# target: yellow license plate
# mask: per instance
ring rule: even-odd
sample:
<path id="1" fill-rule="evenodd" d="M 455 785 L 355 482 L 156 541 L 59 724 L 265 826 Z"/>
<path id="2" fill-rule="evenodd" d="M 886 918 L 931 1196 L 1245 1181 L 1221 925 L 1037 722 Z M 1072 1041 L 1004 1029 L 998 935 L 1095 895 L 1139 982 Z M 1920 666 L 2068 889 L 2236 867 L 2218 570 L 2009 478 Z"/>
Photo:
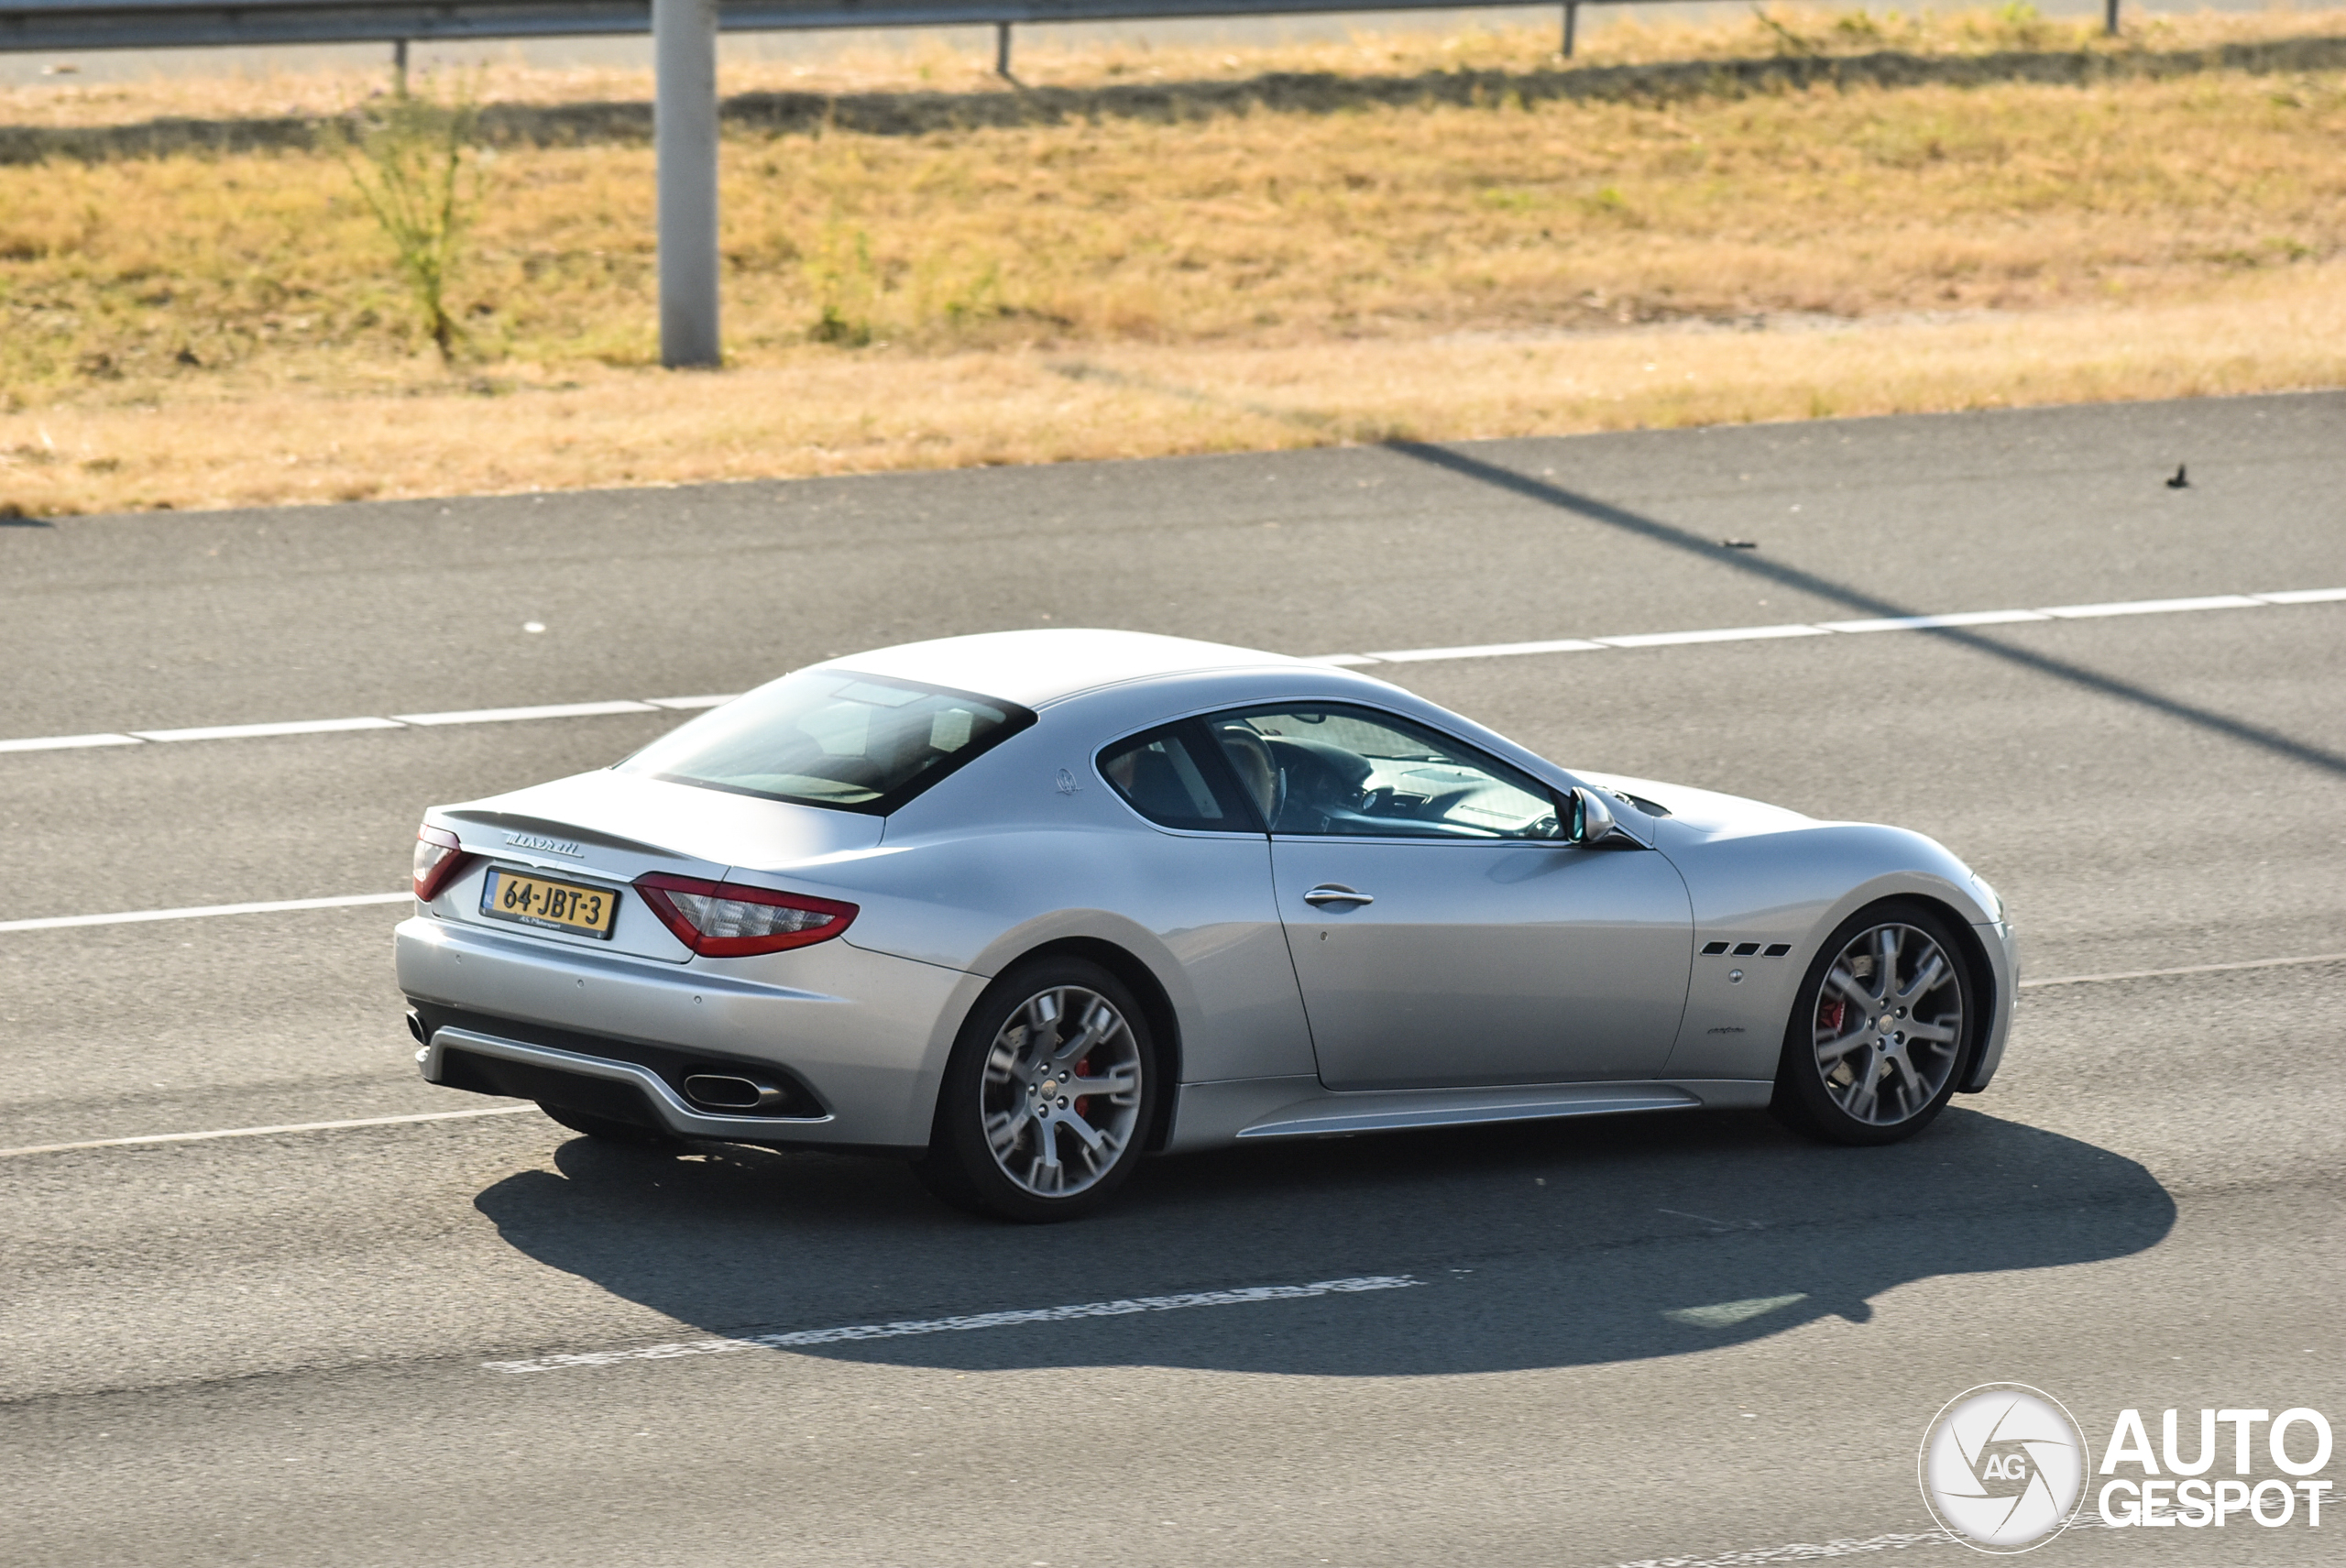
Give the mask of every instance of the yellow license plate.
<path id="1" fill-rule="evenodd" d="M 569 883 L 492 867 L 485 880 L 480 909 L 484 915 L 542 927 L 567 931 L 609 940 L 620 895 L 614 890 Z"/>

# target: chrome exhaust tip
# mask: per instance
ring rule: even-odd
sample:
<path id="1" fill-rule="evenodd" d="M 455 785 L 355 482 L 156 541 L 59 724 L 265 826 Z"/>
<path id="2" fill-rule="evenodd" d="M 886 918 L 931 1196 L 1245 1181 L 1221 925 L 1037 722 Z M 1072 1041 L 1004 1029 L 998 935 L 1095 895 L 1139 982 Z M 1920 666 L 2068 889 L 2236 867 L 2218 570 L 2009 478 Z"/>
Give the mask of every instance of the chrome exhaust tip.
<path id="1" fill-rule="evenodd" d="M 683 1087 L 687 1097 L 700 1107 L 736 1113 L 772 1114 L 784 1110 L 792 1098 L 787 1091 L 735 1075 L 697 1074 L 685 1077 Z"/>
<path id="2" fill-rule="evenodd" d="M 428 1046 L 429 1042 L 423 1024 L 418 1013 L 411 1010 L 405 1014 L 406 1027 L 411 1036 L 419 1046 Z"/>

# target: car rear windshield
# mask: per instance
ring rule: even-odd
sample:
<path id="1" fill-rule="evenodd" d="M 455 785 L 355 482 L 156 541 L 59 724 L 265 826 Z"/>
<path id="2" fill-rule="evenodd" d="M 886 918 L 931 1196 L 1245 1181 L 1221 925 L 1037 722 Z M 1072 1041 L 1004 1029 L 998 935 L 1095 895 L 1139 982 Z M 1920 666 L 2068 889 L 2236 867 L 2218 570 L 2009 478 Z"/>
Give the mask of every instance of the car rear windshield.
<path id="1" fill-rule="evenodd" d="M 1033 713 L 1012 704 L 945 688 L 827 669 L 803 672 L 783 678 L 695 719 L 617 765 L 621 772 L 650 774 L 669 781 L 800 804 L 872 814 L 889 813 L 972 758 L 1035 721 Z"/>

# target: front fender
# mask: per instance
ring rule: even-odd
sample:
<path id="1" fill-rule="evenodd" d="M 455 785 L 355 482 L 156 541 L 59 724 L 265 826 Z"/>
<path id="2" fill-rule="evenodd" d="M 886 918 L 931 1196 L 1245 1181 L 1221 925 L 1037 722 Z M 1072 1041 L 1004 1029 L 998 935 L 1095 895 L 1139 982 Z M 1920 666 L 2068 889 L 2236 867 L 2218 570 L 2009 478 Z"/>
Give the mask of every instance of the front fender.
<path id="1" fill-rule="evenodd" d="M 1982 1089 L 2002 1054 L 2018 973 L 2010 927 L 1985 885 L 1946 849 L 1918 832 L 1868 824 L 1813 823 L 1741 833 L 1663 820 L 1661 846 L 1685 876 L 1694 912 L 1693 970 L 1686 1013 L 1667 1070 L 1672 1078 L 1772 1079 L 1799 984 L 1830 933 L 1858 909 L 1884 899 L 1908 896 L 1942 906 L 1972 940 L 1975 974 L 1989 1011 L 1989 1031 L 1959 1086 L 1968 1092 Z"/>

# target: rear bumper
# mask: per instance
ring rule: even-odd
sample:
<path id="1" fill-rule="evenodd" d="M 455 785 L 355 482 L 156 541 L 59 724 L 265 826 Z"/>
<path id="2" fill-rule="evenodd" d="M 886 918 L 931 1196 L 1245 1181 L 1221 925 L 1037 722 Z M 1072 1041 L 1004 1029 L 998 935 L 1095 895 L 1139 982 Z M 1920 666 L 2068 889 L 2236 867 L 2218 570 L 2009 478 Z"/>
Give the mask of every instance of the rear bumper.
<path id="1" fill-rule="evenodd" d="M 473 1092 L 536 1100 L 688 1137 L 773 1145 L 817 1142 L 834 1147 L 833 1118 L 828 1113 L 792 1117 L 714 1115 L 694 1108 L 657 1072 L 634 1063 L 546 1047 L 455 1026 L 444 1026 L 432 1033 L 430 1045 L 418 1056 L 427 1081 Z"/>
<path id="2" fill-rule="evenodd" d="M 958 1022 L 984 984 L 981 978 L 832 942 L 756 959 L 674 965 L 543 942 L 421 916 L 400 924 L 394 939 L 399 983 L 425 1022 L 424 1077 L 447 1087 L 550 1101 L 690 1136 L 769 1144 L 916 1150 L 928 1142 L 938 1082 Z M 784 1114 L 728 1116 L 696 1108 L 679 1091 L 675 1058 L 707 1058 L 719 1072 L 763 1066 L 804 1092 Z"/>

